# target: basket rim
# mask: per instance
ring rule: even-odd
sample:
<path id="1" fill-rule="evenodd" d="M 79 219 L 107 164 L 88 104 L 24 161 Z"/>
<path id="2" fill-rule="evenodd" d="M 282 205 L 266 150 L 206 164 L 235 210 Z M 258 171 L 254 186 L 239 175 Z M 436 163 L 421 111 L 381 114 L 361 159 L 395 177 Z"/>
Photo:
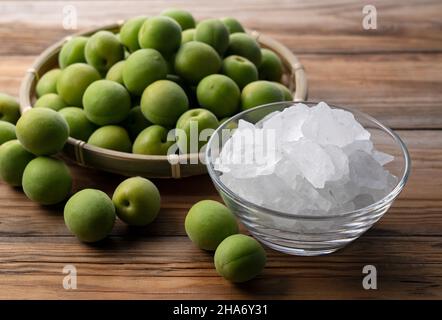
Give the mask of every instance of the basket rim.
<path id="1" fill-rule="evenodd" d="M 87 29 L 64 37 L 47 48 L 36 58 L 30 68 L 28 68 L 21 82 L 19 96 L 20 112 L 22 114 L 32 108 L 32 99 L 36 84 L 40 76 L 39 71 L 47 62 L 51 57 L 58 54 L 63 44 L 72 38 L 78 36 L 88 36 L 100 30 L 118 30 L 124 24 L 125 20 L 118 20 L 117 22 Z M 290 66 L 289 70 L 291 79 L 291 83 L 296 82 L 293 101 L 296 102 L 306 100 L 308 87 L 307 77 L 303 66 L 294 53 L 284 45 L 278 41 L 255 30 L 246 29 L 247 33 L 255 38 L 259 43 L 276 51 L 287 67 Z M 162 161 L 169 161 L 170 156 L 165 155 L 145 155 L 122 152 L 103 148 L 91 145 L 84 141 L 69 137 L 66 143 L 71 145 L 77 150 L 88 151 L 97 154 L 106 155 L 107 157 L 116 158 L 124 160 L 139 160 Z M 197 157 L 204 158 L 204 150 L 199 153 L 187 154 L 180 154 L 173 158 L 179 163 L 191 161 Z M 78 156 L 75 161 L 79 161 Z"/>

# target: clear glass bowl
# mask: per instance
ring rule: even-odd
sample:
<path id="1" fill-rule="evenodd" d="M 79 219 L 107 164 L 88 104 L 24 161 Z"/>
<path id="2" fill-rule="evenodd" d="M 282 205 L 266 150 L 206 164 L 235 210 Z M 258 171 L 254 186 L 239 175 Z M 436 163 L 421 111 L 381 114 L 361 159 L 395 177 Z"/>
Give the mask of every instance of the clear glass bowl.
<path id="1" fill-rule="evenodd" d="M 220 181 L 221 172 L 214 169 L 214 162 L 227 139 L 222 139 L 222 130 L 235 127 L 240 119 L 255 123 L 274 111 L 280 111 L 294 104 L 293 102 L 281 102 L 261 106 L 241 112 L 222 124 L 213 134 L 206 147 L 205 160 L 209 174 L 216 188 L 226 204 L 254 237 L 269 247 L 288 254 L 308 256 L 326 254 L 336 251 L 359 237 L 383 216 L 404 187 L 410 173 L 410 159 L 408 151 L 404 143 L 398 135 L 375 119 L 370 116 L 358 111 L 330 105 L 333 108 L 343 109 L 352 113 L 355 117 L 371 134 L 371 138 L 375 148 L 380 151 L 392 154 L 396 158 L 385 166 L 390 172 L 398 178 L 398 182 L 391 192 L 379 201 L 361 209 L 324 215 L 313 215 L 282 212 L 269 209 L 248 201 L 236 194 Z M 310 106 L 316 105 L 316 102 L 302 102 Z"/>

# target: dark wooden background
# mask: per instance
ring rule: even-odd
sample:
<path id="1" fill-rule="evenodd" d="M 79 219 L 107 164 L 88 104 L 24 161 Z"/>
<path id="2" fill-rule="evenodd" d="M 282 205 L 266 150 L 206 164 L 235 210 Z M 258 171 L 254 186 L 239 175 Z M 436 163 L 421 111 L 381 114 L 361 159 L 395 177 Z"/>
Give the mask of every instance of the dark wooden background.
<path id="1" fill-rule="evenodd" d="M 195 248 L 185 235 L 183 224 L 185 214 L 192 204 L 201 199 L 220 199 L 207 176 L 177 180 L 155 180 L 163 196 L 162 210 L 156 222 L 143 230 L 131 230 L 118 222 L 110 238 L 96 247 L 79 243 L 67 230 L 63 222 L 62 207 L 42 207 L 28 200 L 22 192 L 0 183 L 0 298 L 78 298 L 82 299 L 121 298 L 180 298 L 184 299 L 267 298 L 291 299 L 296 298 L 419 298 L 442 299 L 442 36 L 442 1 L 353 1 L 349 0 L 277 1 L 262 0 L 248 1 L 189 1 L 0 1 L 0 91 L 17 96 L 23 73 L 44 48 L 73 31 L 63 30 L 63 6 L 73 3 L 78 13 L 78 28 L 83 29 L 141 14 L 154 14 L 166 7 L 176 6 L 188 9 L 198 18 L 234 16 L 250 29 L 256 29 L 281 41 L 298 55 L 308 74 L 311 99 L 351 107 L 367 112 L 395 129 L 408 145 L 413 161 L 412 173 L 407 187 L 388 213 L 369 231 L 358 240 L 339 252 L 324 257 L 295 257 L 268 250 L 268 263 L 263 274 L 253 281 L 240 285 L 230 284 L 216 274 L 211 255 Z M 75 179 L 75 190 L 87 187 L 101 188 L 110 194 L 123 177 L 71 166 Z M 362 268 L 368 264 L 376 265 L 378 272 L 378 290 L 365 291 L 362 287 Z M 366 4 L 375 4 L 378 14 L 378 30 L 362 29 L 362 7 Z M 76 265 L 78 272 L 78 290 L 63 290 L 63 267 L 67 264 Z"/>

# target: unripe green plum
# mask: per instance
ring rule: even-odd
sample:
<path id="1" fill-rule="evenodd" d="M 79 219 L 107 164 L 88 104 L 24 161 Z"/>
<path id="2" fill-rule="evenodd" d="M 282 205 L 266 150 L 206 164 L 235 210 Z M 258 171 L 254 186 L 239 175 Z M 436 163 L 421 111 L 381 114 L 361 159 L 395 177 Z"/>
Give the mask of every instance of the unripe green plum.
<path id="1" fill-rule="evenodd" d="M 52 155 L 62 150 L 69 136 L 69 128 L 67 123 L 63 117 L 57 112 L 48 108 L 32 108 L 24 113 L 17 123 L 16 130 L 17 138 L 26 150 L 36 155 Z"/>
<path id="2" fill-rule="evenodd" d="M 173 8 L 169 8 L 161 12 L 161 15 L 166 16 L 167 16 L 173 19 L 179 24 L 183 31 L 189 29 L 194 28 L 195 26 L 195 21 L 191 13 L 187 11 L 180 9 Z"/>
<path id="3" fill-rule="evenodd" d="M 50 205 L 62 202 L 70 193 L 72 185 L 72 178 L 69 169 L 63 161 L 49 157 L 37 157 L 29 162 L 24 171 L 22 181 L 23 191 L 29 199 L 44 205 Z"/>
<path id="4" fill-rule="evenodd" d="M 64 220 L 67 227 L 80 241 L 90 243 L 99 241 L 108 236 L 114 225 L 116 217 L 114 204 L 107 194 L 99 190 L 93 189 L 84 189 L 73 195 L 67 202 L 64 209 Z"/>
<path id="5" fill-rule="evenodd" d="M 157 216 L 160 209 L 161 199 L 159 191 L 155 185 L 150 180 L 140 177 L 133 177 L 122 181 L 115 190 L 112 199 L 115 206 L 117 215 L 121 220 L 130 225 L 139 226 L 144 226 L 152 222 Z"/>
<path id="6" fill-rule="evenodd" d="M 85 114 L 90 121 L 98 125 L 103 125 L 116 124 L 124 120 L 127 116 L 131 107 L 131 98 L 128 92 L 124 86 L 116 82 L 108 80 L 100 80 L 91 84 L 86 90 L 83 97 L 83 103 Z"/>
<path id="7" fill-rule="evenodd" d="M 142 112 L 147 119 L 154 124 L 156 124 L 167 127 L 171 127 L 174 126 L 179 117 L 187 110 L 189 106 L 187 97 L 183 89 L 177 84 L 168 80 L 158 80 L 147 87 L 143 93 L 141 101 L 141 108 Z"/>
<path id="8" fill-rule="evenodd" d="M 20 107 L 16 99 L 9 95 L 2 93 L 0 93 L 0 120 L 2 121 L 6 121 L 11 123 L 14 124 L 16 123 L 20 116 Z"/>
<path id="9" fill-rule="evenodd" d="M 141 95 L 147 86 L 156 81 L 166 78 L 168 68 L 166 62 L 160 53 L 154 49 L 140 49 L 130 55 L 128 59 L 125 61 L 125 65 L 123 69 L 123 80 L 126 87 L 130 92 L 136 95 Z"/>
<path id="10" fill-rule="evenodd" d="M 283 92 L 276 84 L 269 81 L 260 80 L 248 84 L 247 86 L 243 88 L 241 95 L 241 106 L 243 110 L 270 103 L 284 101 L 284 96 Z"/>
<path id="11" fill-rule="evenodd" d="M 137 137 L 134 142 L 132 151 L 134 154 L 155 155 L 167 155 L 168 150 L 174 143 L 174 141 L 167 141 L 168 130 L 162 126 L 156 125 L 151 125 L 139 133 Z"/>
<path id="12" fill-rule="evenodd" d="M 9 122 L 3 121 L 0 120 L 0 145 L 8 141 L 16 139 L 16 129 L 15 125 Z"/>
<path id="13" fill-rule="evenodd" d="M 60 96 L 68 105 L 73 106 L 82 107 L 82 103 L 83 95 L 88 86 L 93 82 L 99 80 L 101 77 L 97 70 L 91 66 L 83 63 L 77 63 L 68 66 L 61 73 L 57 82 L 57 91 Z"/>
<path id="14" fill-rule="evenodd" d="M 182 40 L 181 44 L 188 43 L 186 42 L 194 41 L 195 31 L 197 29 L 191 28 L 193 29 L 188 29 L 183 31 L 182 34 Z"/>
<path id="15" fill-rule="evenodd" d="M 245 31 L 243 27 L 240 22 L 236 19 L 232 17 L 225 17 L 221 19 L 221 20 L 227 28 L 230 34 L 237 33 L 244 33 Z"/>
<path id="16" fill-rule="evenodd" d="M 101 74 L 105 74 L 113 65 L 119 61 L 124 59 L 124 49 L 122 45 L 116 36 L 112 32 L 102 30 L 97 32 L 89 38 L 86 44 L 85 49 L 85 55 L 87 63 L 97 69 Z"/>
<path id="17" fill-rule="evenodd" d="M 87 141 L 91 134 L 95 131 L 96 127 L 93 123 L 89 121 L 83 109 L 76 107 L 67 107 L 59 111 L 60 115 L 65 119 L 68 124 L 69 128 L 69 135 L 74 138 L 83 141 Z"/>
<path id="18" fill-rule="evenodd" d="M 272 82 L 282 91 L 284 98 L 285 101 L 293 101 L 293 97 L 292 93 L 284 84 L 277 82 Z"/>
<path id="19" fill-rule="evenodd" d="M 109 125 L 98 128 L 88 139 L 88 144 L 103 148 L 117 151 L 130 153 L 132 149 L 132 144 L 129 136 L 126 130 L 122 127 L 114 125 Z"/>
<path id="20" fill-rule="evenodd" d="M 206 77 L 199 82 L 197 89 L 197 98 L 200 105 L 214 113 L 219 118 L 230 116 L 236 113 L 239 108 L 240 100 L 240 90 L 234 81 L 225 75 L 215 74 Z"/>
<path id="21" fill-rule="evenodd" d="M 218 119 L 216 117 L 212 112 L 206 109 L 197 108 L 195 109 L 191 109 L 181 115 L 176 124 L 176 140 L 179 148 L 182 153 L 198 153 L 206 143 L 212 132 L 207 132 L 207 137 L 199 137 L 203 130 L 207 129 L 214 131 L 219 125 Z M 194 141 L 194 139 L 198 139 L 198 141 Z"/>
<path id="22" fill-rule="evenodd" d="M 258 68 L 261 63 L 262 56 L 260 47 L 258 43 L 254 38 L 249 35 L 245 33 L 235 33 L 230 35 L 229 41 L 229 45 L 227 51 L 227 55 L 238 55 L 244 57 L 254 63 Z"/>
<path id="23" fill-rule="evenodd" d="M 54 93 L 48 93 L 44 95 L 43 95 L 39 98 L 37 100 L 34 105 L 34 108 L 47 108 L 52 109 L 56 111 L 60 110 L 68 105 L 64 102 L 64 101 L 58 94 Z"/>
<path id="24" fill-rule="evenodd" d="M 88 38 L 83 36 L 78 36 L 72 38 L 65 43 L 60 51 L 58 59 L 60 68 L 63 69 L 72 64 L 79 63 L 86 63 L 85 52 L 85 48 Z"/>
<path id="25" fill-rule="evenodd" d="M 209 45 L 215 49 L 220 56 L 224 54 L 227 49 L 229 45 L 229 32 L 225 25 L 221 21 L 217 19 L 205 19 L 197 24 L 194 39 L 197 41 L 205 43 Z"/>
<path id="26" fill-rule="evenodd" d="M 0 175 L 1 179 L 10 185 L 16 187 L 22 185 L 22 178 L 24 170 L 27 165 L 34 157 L 31 153 L 24 149 L 18 140 L 11 140 L 4 143 L 0 146 Z"/>
<path id="27" fill-rule="evenodd" d="M 224 59 L 222 67 L 222 73 L 229 77 L 237 84 L 240 89 L 244 88 L 248 84 L 258 80 L 258 71 L 255 65 L 250 61 L 243 57 L 235 55 L 233 55 Z"/>
<path id="28" fill-rule="evenodd" d="M 229 209 L 219 202 L 211 200 L 202 200 L 193 205 L 187 214 L 185 221 L 185 229 L 187 234 L 191 240 L 198 248 L 211 251 L 215 250 L 224 239 L 234 234 L 238 233 L 238 226 L 235 217 Z"/>
<path id="29" fill-rule="evenodd" d="M 140 29 L 143 24 L 148 18 L 147 16 L 140 16 L 129 19 L 125 22 L 121 28 L 119 34 L 121 43 L 126 46 L 129 50 L 129 52 L 134 52 L 140 48 L 138 40 L 138 34 Z"/>
<path id="30" fill-rule="evenodd" d="M 36 91 L 37 97 L 40 97 L 46 94 L 51 93 L 57 93 L 56 85 L 57 83 L 58 78 L 61 74 L 61 70 L 57 68 L 49 71 L 44 74 L 39 80 L 36 86 Z"/>
<path id="31" fill-rule="evenodd" d="M 182 30 L 179 24 L 172 18 L 165 16 L 156 16 L 150 18 L 145 21 L 139 31 L 138 40 L 141 48 L 149 48 L 158 50 L 162 55 L 168 55 L 177 51 L 181 43 L 181 34 Z"/>
<path id="32" fill-rule="evenodd" d="M 175 60 L 175 70 L 178 76 L 179 76 L 190 84 L 195 85 L 206 76 L 212 74 L 216 73 L 220 70 L 222 62 L 216 51 L 210 46 L 204 43 L 196 41 L 191 41 L 182 45 L 176 55 Z"/>
<path id="33" fill-rule="evenodd" d="M 214 260 L 215 266 L 218 273 L 227 280 L 237 283 L 248 281 L 260 274 L 265 266 L 266 260 L 266 253 L 260 244 L 254 238 L 241 234 L 237 234 L 228 237 L 221 242 L 217 248 L 215 253 Z"/>
<path id="34" fill-rule="evenodd" d="M 283 65 L 281 60 L 277 54 L 270 50 L 265 48 L 261 50 L 262 56 L 261 63 L 258 68 L 259 79 L 280 82 L 283 72 Z"/>
<path id="35" fill-rule="evenodd" d="M 110 68 L 106 75 L 106 79 L 109 80 L 116 82 L 120 84 L 124 85 L 123 76 L 123 70 L 125 62 L 126 61 L 119 61 Z"/>

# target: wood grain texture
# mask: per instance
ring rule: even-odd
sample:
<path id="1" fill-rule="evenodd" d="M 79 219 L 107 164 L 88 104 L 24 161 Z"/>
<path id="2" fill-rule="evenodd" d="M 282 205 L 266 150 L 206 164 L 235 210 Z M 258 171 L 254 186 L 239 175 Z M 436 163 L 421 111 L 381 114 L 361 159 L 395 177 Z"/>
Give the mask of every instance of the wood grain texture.
<path id="1" fill-rule="evenodd" d="M 78 28 L 86 28 L 144 13 L 153 14 L 168 6 L 184 7 L 194 12 L 197 18 L 232 15 L 238 18 L 249 28 L 256 29 L 281 41 L 298 55 L 309 76 L 310 98 L 351 107 L 367 112 L 397 130 L 408 146 L 412 157 L 412 173 L 407 186 L 389 211 L 372 229 L 347 247 L 331 255 L 320 257 L 294 257 L 268 250 L 268 263 L 263 274 L 253 281 L 242 285 L 232 285 L 216 275 L 212 254 L 197 250 L 185 235 L 183 223 L 187 210 L 197 201 L 204 199 L 221 200 L 208 177 L 202 176 L 177 180 L 154 180 L 162 195 L 162 207 L 158 219 L 147 228 L 129 228 L 119 221 L 107 240 L 97 245 L 80 244 L 68 231 L 63 222 L 63 204 L 53 207 L 40 206 L 27 199 L 19 188 L 10 188 L 0 181 L 0 299 L 44 298 L 77 299 L 305 299 L 355 298 L 368 299 L 442 299 L 442 293 L 442 64 L 442 38 L 440 16 L 442 5 L 441 1 L 370 1 L 378 10 L 378 30 L 364 31 L 361 26 L 364 1 L 275 1 L 261 0 L 212 2 L 191 0 L 187 1 L 0 1 L 0 91 L 16 95 L 24 72 L 44 48 L 70 32 L 62 29 L 63 5 L 74 4 L 78 11 Z M 110 195 L 123 177 L 70 165 L 75 180 L 73 191 L 88 187 L 102 189 Z M 370 263 L 377 267 L 379 290 L 367 291 L 362 289 L 362 267 Z M 78 290 L 64 291 L 62 269 L 67 264 L 74 264 L 78 271 Z"/>
<path id="2" fill-rule="evenodd" d="M 198 20 L 216 16 L 236 16 L 246 27 L 261 31 L 281 41 L 298 53 L 325 53 L 395 52 L 440 52 L 442 48 L 442 37 L 440 19 L 441 2 L 437 0 L 407 0 L 398 2 L 394 0 L 377 0 L 368 2 L 376 7 L 378 14 L 378 30 L 363 30 L 362 23 L 364 1 L 344 0 L 337 1 L 315 0 L 306 1 L 298 0 L 282 0 L 277 1 L 259 0 L 208 2 L 203 0 L 179 1 L 94 1 L 1 1 L 0 36 L 4 44 L 0 49 L 0 54 L 38 54 L 49 44 L 70 33 L 63 29 L 63 8 L 67 5 L 74 5 L 78 14 L 78 28 L 85 28 L 113 22 L 140 14 L 152 15 L 157 14 L 166 7 L 181 7 L 190 10 Z"/>

